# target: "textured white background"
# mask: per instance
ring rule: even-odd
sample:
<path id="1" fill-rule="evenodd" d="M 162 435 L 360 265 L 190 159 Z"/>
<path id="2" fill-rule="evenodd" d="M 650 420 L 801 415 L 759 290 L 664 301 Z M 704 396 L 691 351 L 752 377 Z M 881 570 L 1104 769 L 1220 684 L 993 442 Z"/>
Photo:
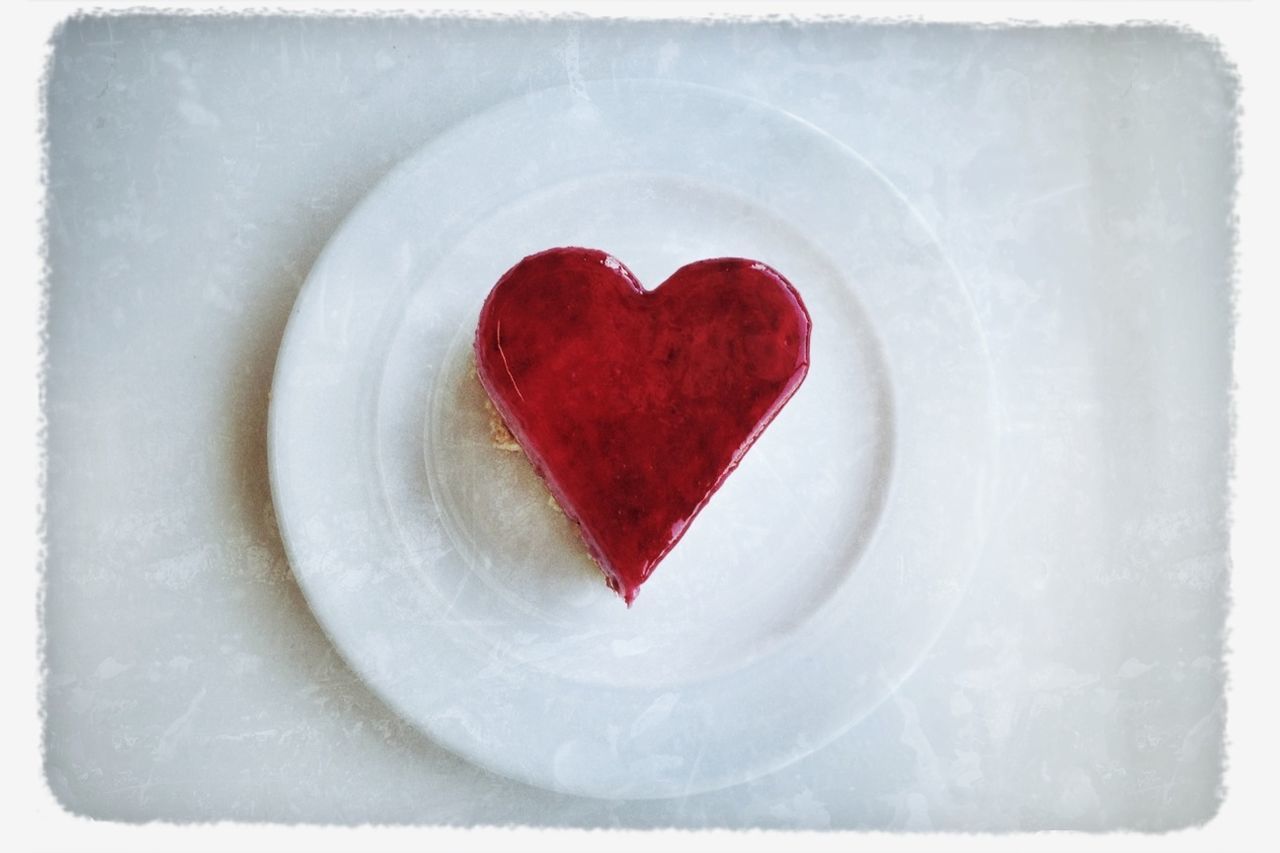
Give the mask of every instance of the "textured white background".
<path id="1" fill-rule="evenodd" d="M 1233 94 L 1227 71 L 1207 44 L 1171 30 L 978 30 L 946 27 L 736 26 L 147 18 L 73 23 L 59 37 L 49 87 L 51 269 L 48 388 L 47 734 L 49 783 L 69 809 L 101 817 L 542 824 L 934 828 L 1171 827 L 1201 821 L 1215 810 L 1221 748 L 1229 361 L 1228 228 Z M 717 85 L 775 103 L 838 135 L 886 173 L 928 217 L 971 288 L 988 336 L 1004 411 L 1004 467 L 990 545 L 966 602 L 936 651 L 896 697 L 833 746 L 767 780 L 682 801 L 624 805 L 561 797 L 497 779 L 452 758 L 397 721 L 353 678 L 310 618 L 284 563 L 265 482 L 265 402 L 277 343 L 300 280 L 344 213 L 401 156 L 472 111 L 536 87 L 612 75 L 663 76 Z"/>

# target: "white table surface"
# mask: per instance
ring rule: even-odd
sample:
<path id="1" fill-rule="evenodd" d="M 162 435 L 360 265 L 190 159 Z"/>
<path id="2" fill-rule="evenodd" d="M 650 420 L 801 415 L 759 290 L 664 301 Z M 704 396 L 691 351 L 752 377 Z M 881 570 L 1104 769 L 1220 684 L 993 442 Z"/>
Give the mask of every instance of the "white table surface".
<path id="1" fill-rule="evenodd" d="M 1215 48 L 1191 34 L 1165 29 L 974 29 L 940 26 L 770 25 L 151 16 L 73 21 L 59 33 L 48 83 L 50 292 L 47 365 L 46 764 L 50 788 L 69 810 L 98 818 L 365 823 L 951 829 L 1177 827 L 1202 822 L 1217 809 L 1223 756 L 1222 629 L 1226 607 L 1234 81 Z M 825 750 L 750 784 L 675 801 L 615 802 L 557 795 L 490 775 L 445 752 L 392 715 L 347 668 L 310 615 L 284 558 L 266 481 L 265 408 L 277 349 L 292 302 L 313 260 L 348 210 L 397 160 L 474 111 L 539 87 L 614 76 L 651 76 L 705 83 L 765 100 L 833 133 L 882 171 L 927 218 L 970 289 L 988 340 L 1001 404 L 1001 466 L 988 545 L 965 601 L 933 652 L 896 695 Z"/>

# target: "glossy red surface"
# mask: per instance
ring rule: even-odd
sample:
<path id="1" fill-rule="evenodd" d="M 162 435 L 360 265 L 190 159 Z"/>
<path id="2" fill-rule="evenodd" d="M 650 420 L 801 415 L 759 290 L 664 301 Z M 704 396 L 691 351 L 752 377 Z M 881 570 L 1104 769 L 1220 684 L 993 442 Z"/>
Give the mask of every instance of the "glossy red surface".
<path id="1" fill-rule="evenodd" d="M 630 605 L 640 587 L 761 432 L 800 385 L 808 370 L 810 319 L 796 290 L 777 272 L 755 261 L 729 258 L 700 261 L 681 268 L 655 290 L 645 290 L 626 268 L 603 251 L 562 247 L 527 257 L 500 278 L 483 306 L 475 341 L 478 376 L 502 418 L 568 517 L 576 522 L 588 549 L 612 586 Z"/>

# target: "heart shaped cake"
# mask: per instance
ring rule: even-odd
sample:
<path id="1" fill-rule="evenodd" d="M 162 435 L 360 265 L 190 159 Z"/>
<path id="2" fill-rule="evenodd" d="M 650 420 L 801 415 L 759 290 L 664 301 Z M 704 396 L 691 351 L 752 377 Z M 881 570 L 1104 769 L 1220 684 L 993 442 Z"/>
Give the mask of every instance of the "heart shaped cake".
<path id="1" fill-rule="evenodd" d="M 501 277 L 483 304 L 475 340 L 477 374 L 495 409 L 568 518 L 576 524 L 588 550 L 612 588 L 630 605 L 640 588 L 767 425 L 799 387 L 808 371 L 811 322 L 799 294 L 779 272 L 759 262 L 735 257 L 706 260 L 684 265 L 654 290 L 646 290 L 625 266 L 604 252 L 583 248 L 556 248 L 527 257 Z"/>

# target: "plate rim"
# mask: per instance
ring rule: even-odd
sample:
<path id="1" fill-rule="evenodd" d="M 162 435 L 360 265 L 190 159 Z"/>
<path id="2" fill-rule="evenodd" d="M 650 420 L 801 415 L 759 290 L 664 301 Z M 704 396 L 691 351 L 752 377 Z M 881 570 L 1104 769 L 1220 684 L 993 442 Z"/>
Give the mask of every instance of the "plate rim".
<path id="1" fill-rule="evenodd" d="M 273 370 L 267 425 L 268 476 L 274 509 L 290 571 L 317 622 L 344 662 L 388 707 L 437 744 L 473 764 L 521 782 L 566 793 L 610 799 L 612 795 L 559 784 L 535 773 L 520 773 L 519 768 L 486 759 L 420 719 L 406 713 L 397 697 L 389 695 L 351 656 L 306 573 L 297 569 L 305 562 L 299 552 L 300 537 L 292 530 L 288 512 L 281 511 L 284 488 L 280 446 L 289 437 L 283 433 L 284 395 L 275 393 L 300 344 L 295 319 L 301 314 L 305 295 L 341 248 L 339 238 L 405 176 L 413 174 L 436 151 L 501 118 L 504 112 L 519 110 L 534 99 L 575 91 L 572 85 L 557 85 L 510 97 L 483 108 L 422 143 L 371 186 L 329 236 L 296 295 Z M 983 386 L 988 411 L 995 419 L 999 409 L 989 347 L 970 292 L 940 240 L 919 211 L 886 176 L 851 147 L 805 119 L 765 101 L 703 84 L 647 78 L 623 78 L 588 82 L 588 88 L 627 87 L 680 90 L 739 103 L 774 114 L 800 128 L 842 156 L 854 160 L 896 199 L 936 248 L 936 253 L 965 301 L 986 374 Z M 716 790 L 775 772 L 833 741 L 857 723 L 865 713 L 802 749 L 791 749 L 772 762 L 757 762 L 756 771 L 723 784 L 714 784 L 682 793 Z M 979 487 L 988 494 L 998 471 L 996 429 L 986 430 L 982 466 L 986 475 Z M 908 678 L 924 659 L 920 655 L 910 667 L 895 676 L 890 692 Z M 623 799 L 666 798 L 680 793 L 628 793 Z M 933 647 L 951 617 L 937 625 L 925 648 Z M 977 553 L 982 553 L 990 526 L 983 528 Z M 889 487 L 892 491 L 896 478 L 891 478 Z"/>

